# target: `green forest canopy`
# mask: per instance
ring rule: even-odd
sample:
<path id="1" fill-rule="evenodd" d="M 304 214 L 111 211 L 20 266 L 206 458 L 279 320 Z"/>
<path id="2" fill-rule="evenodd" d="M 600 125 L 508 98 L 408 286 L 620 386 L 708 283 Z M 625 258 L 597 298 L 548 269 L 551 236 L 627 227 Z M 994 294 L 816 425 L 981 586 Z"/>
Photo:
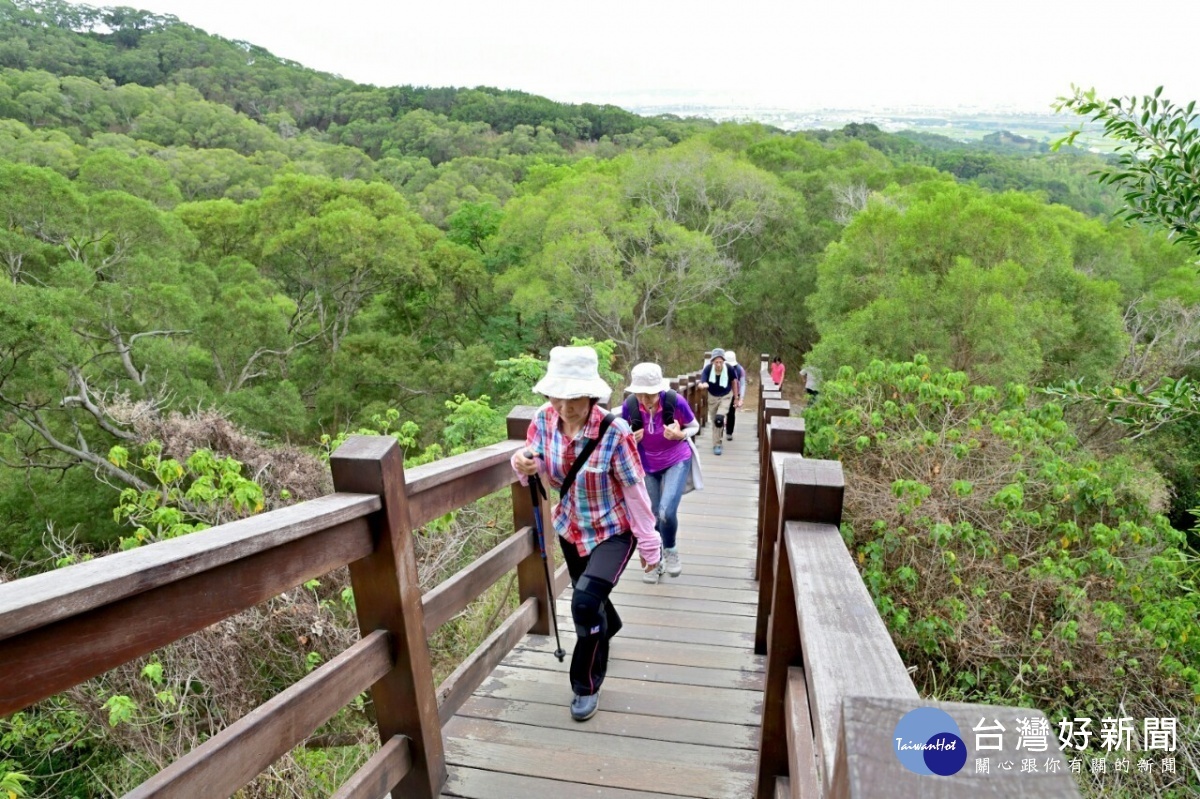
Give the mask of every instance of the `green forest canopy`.
<path id="1" fill-rule="evenodd" d="M 242 440 L 277 453 L 260 472 L 268 508 L 321 491 L 281 465 L 350 428 L 402 422 L 410 458 L 430 457 L 490 441 L 550 347 L 578 337 L 609 344 L 618 373 L 640 359 L 660 361 L 670 374 L 694 370 L 703 350 L 720 345 L 781 354 L 796 373 L 803 357 L 834 375 L 922 357 L 982 386 L 1080 381 L 1090 385 L 1146 385 L 1196 374 L 1200 350 L 1200 289 L 1192 254 L 1156 231 L 1110 221 L 1122 198 L 1088 174 L 1106 162 L 1069 148 L 1050 153 L 1001 136 L 975 147 L 928 135 L 889 134 L 867 124 L 793 134 L 761 125 L 635 115 L 612 106 L 563 104 L 513 90 L 366 86 L 282 60 L 253 45 L 213 37 L 172 17 L 63 3 L 0 0 L 0 554 L 0 569 L 32 567 L 56 546 L 45 533 L 103 550 L 126 534 L 137 509 L 114 512 L 120 489 L 153 490 L 161 454 L 201 410 L 225 421 L 205 427 L 202 443 L 246 460 Z M 1078 408 L 1065 415 L 1071 441 L 1152 472 L 1162 488 L 1140 513 L 1166 512 L 1179 530 L 1194 524 L 1186 510 L 1200 505 L 1200 453 L 1195 420 L 1163 426 L 1136 442 L 1094 413 Z"/>

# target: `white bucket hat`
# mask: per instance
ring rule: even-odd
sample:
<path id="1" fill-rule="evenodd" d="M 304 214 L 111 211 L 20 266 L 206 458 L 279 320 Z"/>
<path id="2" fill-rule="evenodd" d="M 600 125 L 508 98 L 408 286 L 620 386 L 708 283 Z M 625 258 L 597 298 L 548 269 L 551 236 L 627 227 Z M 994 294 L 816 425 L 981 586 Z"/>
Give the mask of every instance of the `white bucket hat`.
<path id="1" fill-rule="evenodd" d="M 594 348 L 585 346 L 575 347 L 556 346 L 551 350 L 547 373 L 533 388 L 534 392 L 555 399 L 571 399 L 583 397 L 595 397 L 602 403 L 607 403 L 612 390 L 598 374 L 598 358 Z"/>
<path id="2" fill-rule="evenodd" d="M 636 394 L 656 394 L 670 389 L 670 381 L 664 378 L 661 368 L 657 363 L 646 362 L 635 365 L 631 373 L 631 382 L 626 391 Z"/>
<path id="3" fill-rule="evenodd" d="M 735 351 L 731 350 L 725 350 L 725 357 L 726 363 L 732 366 L 737 366 L 738 364 L 736 356 Z"/>

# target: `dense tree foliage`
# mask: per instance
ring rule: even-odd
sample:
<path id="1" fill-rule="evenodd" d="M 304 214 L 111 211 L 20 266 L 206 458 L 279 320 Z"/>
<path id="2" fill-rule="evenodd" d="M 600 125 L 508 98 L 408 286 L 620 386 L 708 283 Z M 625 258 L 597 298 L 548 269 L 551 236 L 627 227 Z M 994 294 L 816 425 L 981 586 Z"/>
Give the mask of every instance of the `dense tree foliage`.
<path id="1" fill-rule="evenodd" d="M 1034 658 L 1029 699 L 1056 708 L 1053 659 L 1069 650 L 1150 661 L 1159 634 L 1155 684 L 1180 696 L 1197 666 L 1177 614 L 1192 612 L 1179 535 L 1154 515 L 1168 509 L 1176 530 L 1195 523 L 1187 511 L 1200 503 L 1194 424 L 1157 417 L 1128 429 L 1079 408 L 1018 401 L 1004 388 L 1011 380 L 1036 385 L 1139 385 L 1148 392 L 1187 384 L 1200 366 L 1200 291 L 1190 253 L 1160 233 L 1109 223 L 1119 198 L 1087 174 L 1104 162 L 1076 151 L 1055 152 L 1000 134 L 978 146 L 858 125 L 794 135 L 761 125 L 642 117 L 608 106 L 561 104 L 515 91 L 365 86 L 314 71 L 168 18 L 128 9 L 0 0 L 0 570 L 5 576 L 203 527 L 328 491 L 323 455 L 350 429 L 395 434 L 412 465 L 471 448 L 502 436 L 505 411 L 527 394 L 556 344 L 584 340 L 597 348 L 616 385 L 634 360 L 658 360 L 669 374 L 695 370 L 699 353 L 715 345 L 776 352 L 797 368 L 802 358 L 871 383 L 902 377 L 918 415 L 884 400 L 850 418 L 862 397 L 830 391 L 830 406 L 813 411 L 814 440 L 855 469 L 887 483 L 914 457 L 900 442 L 954 458 L 973 425 L 991 425 L 995 450 L 1015 459 L 993 473 L 1029 487 L 1049 508 L 989 506 L 969 528 L 950 525 L 950 538 L 910 547 L 899 528 L 945 537 L 909 511 L 863 514 L 851 524 L 866 575 L 876 589 L 911 588 L 911 575 L 929 557 L 934 574 L 955 576 L 925 549 L 1002 558 L 1014 525 L 1031 537 L 1012 571 L 1072 603 L 1044 610 L 1043 636 L 1064 613 L 1083 624 L 1114 603 L 1131 619 L 1118 641 L 1018 643 L 1027 630 L 1003 628 L 1005 646 L 975 670 L 954 640 L 959 607 L 945 594 L 911 594 L 906 617 L 881 605 L 904 652 L 937 658 L 961 696 L 975 695 L 963 673 L 1009 700 L 1014 658 Z M 336 649 L 266 647 L 243 679 L 228 681 L 203 646 L 182 646 L 0 725 L 20 769 L 0 763 L 0 775 L 26 770 L 34 795 L 88 795 L 88 768 L 126 788 L 192 736 L 205 736 L 219 706 L 249 707 L 273 688 L 250 673 L 298 674 Z M 499 532 L 470 509 L 424 536 L 423 580 L 451 570 Z M 498 589 L 480 618 L 469 615 L 438 636 L 439 669 L 488 631 L 509 598 Z M 316 795 L 331 775 L 361 754 L 295 754 L 281 768 L 288 782 Z M 298 600 L 305 622 L 344 628 L 352 601 L 338 585 L 310 586 Z M 1051 552 L 1069 500 L 1054 494 L 1066 474 L 1088 494 L 1077 541 Z M 1111 680 L 1093 675 L 1068 682 L 1075 695 L 1110 700 Z M 270 608 L 234 635 L 240 652 L 269 630 Z M 912 422 L 940 413 L 947 440 L 919 441 Z M 362 734 L 368 708 L 352 708 L 338 721 L 338 734 Z M 1108 535 L 1108 557 L 1080 561 L 1083 538 Z M 1141 603 L 1129 581 L 1154 582 L 1162 606 Z M 194 701 L 177 707 L 182 680 L 199 673 Z M 1083 587 L 1106 569 L 1103 597 Z"/>

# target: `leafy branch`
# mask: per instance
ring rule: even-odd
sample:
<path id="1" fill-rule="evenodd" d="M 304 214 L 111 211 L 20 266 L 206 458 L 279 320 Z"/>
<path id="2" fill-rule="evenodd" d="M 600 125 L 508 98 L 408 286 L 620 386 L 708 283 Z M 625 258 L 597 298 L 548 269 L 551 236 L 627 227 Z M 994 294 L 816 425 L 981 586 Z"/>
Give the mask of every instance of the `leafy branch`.
<path id="1" fill-rule="evenodd" d="M 1131 439 L 1135 440 L 1181 418 L 1200 415 L 1200 384 L 1186 377 L 1165 378 L 1150 390 L 1136 380 L 1122 386 L 1087 387 L 1079 381 L 1071 380 L 1061 385 L 1044 388 L 1042 392 L 1071 403 L 1090 402 L 1102 406 L 1111 422 L 1134 430 Z"/>
<path id="2" fill-rule="evenodd" d="M 1200 253 L 1200 134 L 1194 100 L 1182 108 L 1161 97 L 1162 87 L 1157 87 L 1152 95 L 1099 99 L 1094 89 L 1085 90 L 1073 85 L 1071 96 L 1059 98 L 1054 107 L 1059 111 L 1068 111 L 1102 124 L 1105 136 L 1120 143 L 1115 150 L 1117 165 L 1095 172 L 1101 183 L 1121 185 L 1126 206 L 1117 215 L 1123 219 L 1163 226 L 1172 237 Z M 1072 132 L 1051 146 L 1056 150 L 1064 144 L 1073 144 L 1081 129 Z"/>

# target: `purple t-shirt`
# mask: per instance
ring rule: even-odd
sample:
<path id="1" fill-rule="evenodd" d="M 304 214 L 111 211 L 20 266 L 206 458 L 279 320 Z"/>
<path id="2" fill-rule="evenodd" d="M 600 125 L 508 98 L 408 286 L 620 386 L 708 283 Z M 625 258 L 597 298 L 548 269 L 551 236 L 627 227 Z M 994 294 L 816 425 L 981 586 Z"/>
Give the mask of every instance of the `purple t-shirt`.
<path id="1" fill-rule="evenodd" d="M 644 407 L 640 407 L 643 423 L 643 435 L 637 449 L 646 473 L 657 473 L 691 458 L 693 450 L 686 439 L 677 441 L 667 439 L 663 433 L 663 399 L 664 393 L 659 394 L 658 407 L 652 416 Z M 685 427 L 695 421 L 695 416 L 683 395 L 677 395 L 674 415 L 674 419 L 681 427 Z M 627 407 L 622 403 L 622 417 L 628 420 Z"/>

